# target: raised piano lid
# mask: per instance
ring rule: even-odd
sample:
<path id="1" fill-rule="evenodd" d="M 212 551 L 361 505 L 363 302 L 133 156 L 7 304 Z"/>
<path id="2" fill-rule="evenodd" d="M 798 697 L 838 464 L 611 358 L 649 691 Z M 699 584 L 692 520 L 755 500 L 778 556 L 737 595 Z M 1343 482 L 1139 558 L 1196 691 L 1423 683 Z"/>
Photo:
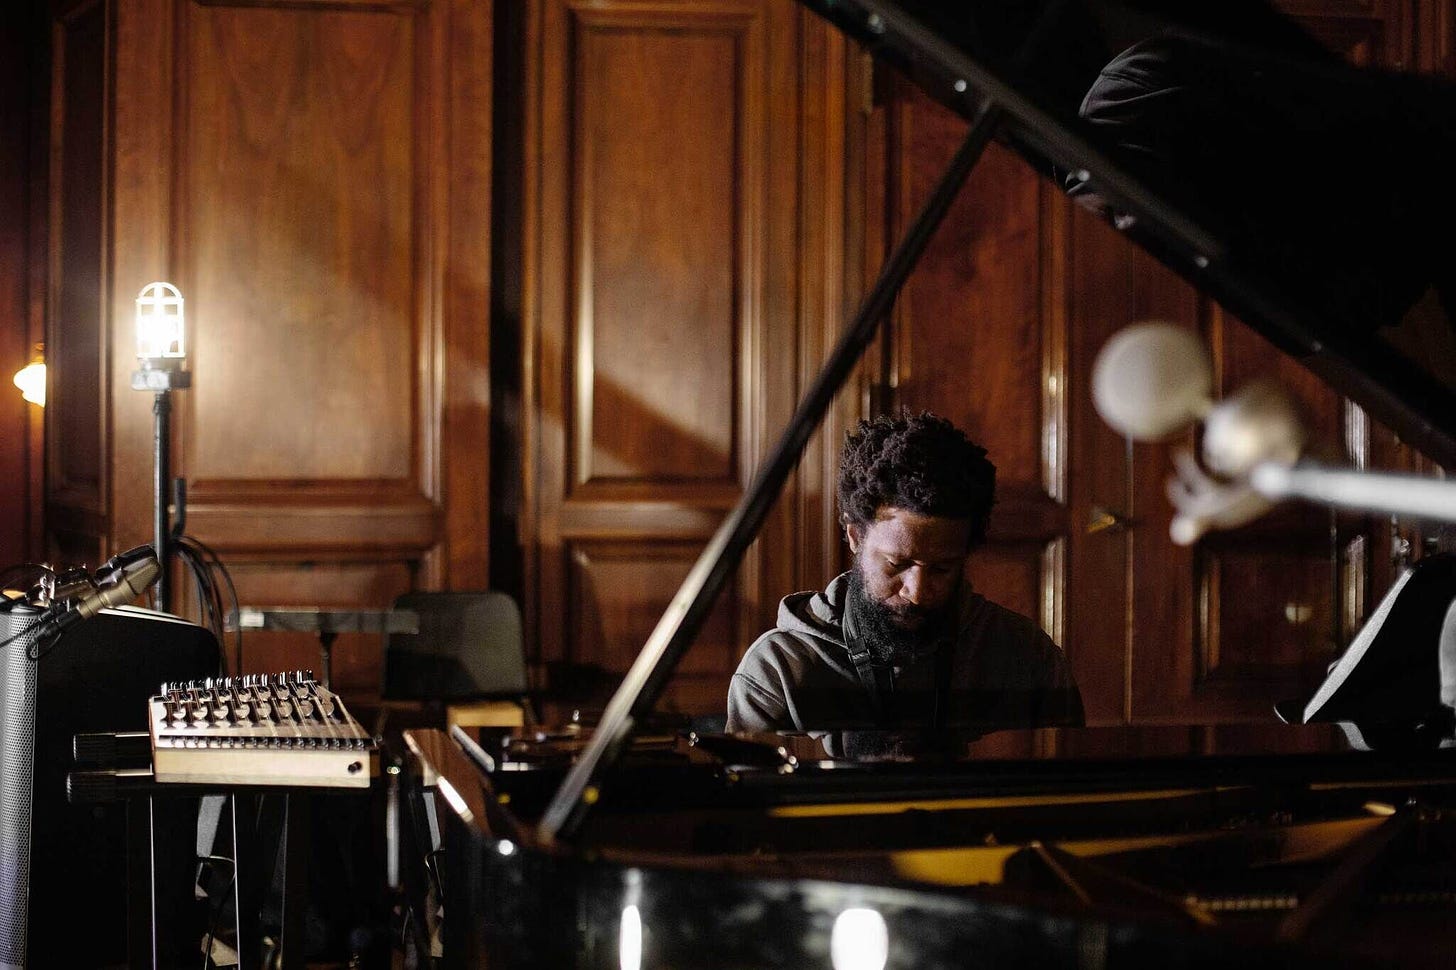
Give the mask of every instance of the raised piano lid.
<path id="1" fill-rule="evenodd" d="M 1456 464 L 1456 222 L 1456 195 L 1444 189 L 1444 167 L 1456 154 L 1456 87 L 1436 81 L 1358 70 L 1344 64 L 1263 3 L 1241 0 L 1195 5 L 1182 0 L 1144 0 L 1133 6 L 1102 0 L 803 0 L 966 118 L 995 118 L 996 132 L 1038 171 L 1108 218 L 1118 228 L 1438 462 Z M 743 498 L 708 544 L 606 709 L 601 724 L 543 817 L 540 835 L 548 843 L 571 835 L 591 804 L 597 783 L 623 750 L 696 634 L 836 390 L 837 357 L 868 316 L 863 308 Z"/>
<path id="2" fill-rule="evenodd" d="M 1124 4 L 1103 0 L 801 0 L 916 81 L 927 93 L 969 119 L 987 96 L 1007 113 L 1002 138 L 1038 170 L 1095 208 L 1142 246 L 1441 464 L 1456 463 L 1456 214 L 1446 168 L 1456 153 L 1456 84 L 1349 67 L 1264 3 L 1244 0 L 1206 4 L 1161 0 Z"/>

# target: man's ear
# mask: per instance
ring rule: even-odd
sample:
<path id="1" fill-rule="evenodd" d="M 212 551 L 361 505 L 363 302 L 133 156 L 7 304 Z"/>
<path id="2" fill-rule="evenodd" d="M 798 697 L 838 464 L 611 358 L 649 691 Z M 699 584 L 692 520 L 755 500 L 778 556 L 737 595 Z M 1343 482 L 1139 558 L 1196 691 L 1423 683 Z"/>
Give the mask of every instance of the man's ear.
<path id="1" fill-rule="evenodd" d="M 859 550 L 859 545 L 861 540 L 860 527 L 856 524 L 845 518 L 843 523 L 845 535 L 849 545 L 852 554 L 857 555 Z"/>

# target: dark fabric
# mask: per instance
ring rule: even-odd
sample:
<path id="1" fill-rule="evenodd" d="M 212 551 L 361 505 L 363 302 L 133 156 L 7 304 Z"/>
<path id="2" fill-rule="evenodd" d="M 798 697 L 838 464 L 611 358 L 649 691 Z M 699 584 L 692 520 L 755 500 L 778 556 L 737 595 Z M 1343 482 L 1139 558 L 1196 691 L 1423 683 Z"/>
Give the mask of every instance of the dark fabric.
<path id="1" fill-rule="evenodd" d="M 845 640 L 844 621 L 849 576 L 838 576 L 823 592 L 794 593 L 781 601 L 777 627 L 760 637 L 747 651 L 730 684 L 727 725 L 729 731 L 816 730 L 929 726 L 934 716 L 937 691 L 937 659 L 933 654 L 890 671 L 891 688 L 880 696 L 880 712 L 854 669 Z M 949 681 L 942 695 L 946 708 L 944 722 L 951 727 L 1019 727 L 1081 724 L 1084 719 L 1080 695 L 1063 652 L 1029 619 L 997 605 L 967 588 L 957 605 Z"/>
<path id="2" fill-rule="evenodd" d="M 1185 37 L 1169 35 L 1146 39 L 1111 59 L 1088 91 L 1079 112 L 1091 140 L 1126 172 L 1176 204 L 1229 245 L 1230 256 L 1251 273 L 1272 274 L 1305 305 L 1319 309 L 1329 330 L 1360 334 L 1395 323 L 1432 286 L 1451 299 L 1450 197 L 1446 167 L 1456 144 L 1456 112 L 1421 80 L 1334 70 L 1321 62 L 1248 56 Z M 1097 195 L 1097 187 L 1068 178 L 1068 193 Z"/>

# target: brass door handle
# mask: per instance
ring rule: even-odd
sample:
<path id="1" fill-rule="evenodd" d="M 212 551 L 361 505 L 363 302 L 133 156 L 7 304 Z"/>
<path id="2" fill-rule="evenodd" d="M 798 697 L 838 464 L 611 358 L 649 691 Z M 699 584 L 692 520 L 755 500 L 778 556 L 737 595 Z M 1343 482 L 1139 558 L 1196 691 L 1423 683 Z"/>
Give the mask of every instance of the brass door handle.
<path id="1" fill-rule="evenodd" d="M 1088 535 L 1108 531 L 1122 531 L 1130 528 L 1134 523 L 1131 517 L 1119 512 L 1107 509 L 1101 506 L 1093 506 L 1090 512 L 1089 520 L 1085 530 Z"/>

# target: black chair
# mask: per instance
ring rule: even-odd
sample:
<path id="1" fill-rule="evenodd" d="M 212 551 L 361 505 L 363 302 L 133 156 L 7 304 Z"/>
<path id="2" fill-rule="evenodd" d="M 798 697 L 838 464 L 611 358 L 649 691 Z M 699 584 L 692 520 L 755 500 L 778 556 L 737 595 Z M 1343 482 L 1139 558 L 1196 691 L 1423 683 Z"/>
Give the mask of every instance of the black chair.
<path id="1" fill-rule="evenodd" d="M 519 704 L 525 723 L 532 723 L 519 607 L 510 595 L 497 591 L 462 592 L 413 592 L 397 597 L 393 608 L 415 612 L 418 617 L 418 633 L 387 635 L 381 696 L 385 701 L 415 701 L 461 711 L 474 702 L 507 700 Z"/>

